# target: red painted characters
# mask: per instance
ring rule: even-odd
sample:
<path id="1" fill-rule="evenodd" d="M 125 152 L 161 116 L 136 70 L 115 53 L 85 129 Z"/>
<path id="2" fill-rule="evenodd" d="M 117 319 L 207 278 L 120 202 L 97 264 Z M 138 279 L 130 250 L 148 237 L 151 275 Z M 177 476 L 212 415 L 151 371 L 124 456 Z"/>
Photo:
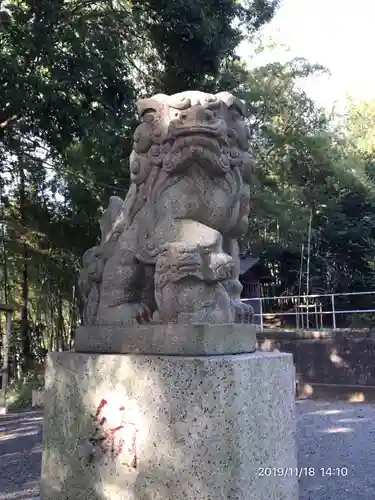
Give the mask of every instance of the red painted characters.
<path id="1" fill-rule="evenodd" d="M 94 417 L 93 415 L 94 432 L 93 436 L 89 440 L 92 446 L 92 450 L 88 462 L 93 463 L 97 460 L 103 459 L 114 461 L 118 460 L 123 465 L 136 469 L 138 460 L 137 453 L 137 434 L 139 430 L 134 422 L 129 421 L 125 407 L 109 404 L 106 399 L 102 399 L 97 408 Z"/>

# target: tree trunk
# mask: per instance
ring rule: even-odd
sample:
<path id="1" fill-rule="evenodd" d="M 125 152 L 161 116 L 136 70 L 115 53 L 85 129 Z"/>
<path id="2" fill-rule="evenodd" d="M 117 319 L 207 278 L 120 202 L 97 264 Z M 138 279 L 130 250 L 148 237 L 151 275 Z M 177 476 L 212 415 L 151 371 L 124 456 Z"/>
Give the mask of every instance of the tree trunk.
<path id="1" fill-rule="evenodd" d="M 28 268 L 28 251 L 26 243 L 24 241 L 23 246 L 22 255 L 23 259 L 22 272 L 21 295 L 22 300 L 21 319 L 21 338 L 22 360 L 21 364 L 22 376 L 25 377 L 29 370 L 31 363 L 31 348 L 29 322 L 29 291 Z M 21 165 L 19 173 L 20 177 L 19 205 L 20 211 L 21 223 L 24 231 L 26 227 L 26 208 L 25 185 L 25 173 L 23 168 Z"/>
<path id="2" fill-rule="evenodd" d="M 69 318 L 69 350 L 71 350 L 73 346 L 73 343 L 75 331 L 77 324 L 77 313 L 76 315 L 77 309 L 76 287 L 74 284 L 72 290 L 72 295 L 70 303 Z"/>
<path id="3" fill-rule="evenodd" d="M 61 296 L 60 295 L 57 299 L 57 310 L 58 308 L 56 335 L 56 349 L 57 351 L 61 350 L 65 350 L 64 326 L 63 309 L 63 305 Z"/>
<path id="4" fill-rule="evenodd" d="M 2 240 L 2 246 L 3 268 L 3 281 L 4 299 L 4 303 L 7 304 L 8 302 L 8 271 L 7 256 L 5 238 L 5 230 L 4 223 L 1 224 Z"/>
<path id="5" fill-rule="evenodd" d="M 1 247 L 3 263 L 3 283 L 4 299 L 4 303 L 7 304 L 8 302 L 8 295 L 9 297 L 8 290 L 8 270 L 7 253 L 6 249 L 5 226 L 5 214 L 2 197 L 2 191 L 0 185 L 0 197 L 1 219 Z"/>

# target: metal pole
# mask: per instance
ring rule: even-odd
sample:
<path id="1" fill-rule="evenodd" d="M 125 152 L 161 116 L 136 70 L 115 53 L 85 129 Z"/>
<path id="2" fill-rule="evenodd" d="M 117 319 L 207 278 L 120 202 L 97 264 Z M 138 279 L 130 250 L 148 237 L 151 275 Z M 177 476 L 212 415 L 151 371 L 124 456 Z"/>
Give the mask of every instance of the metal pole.
<path id="1" fill-rule="evenodd" d="M 296 317 L 296 330 L 300 329 L 299 328 L 299 317 L 298 313 L 299 313 L 298 305 L 298 301 L 293 302 L 295 303 Z"/>
<path id="2" fill-rule="evenodd" d="M 303 265 L 304 248 L 304 244 L 302 242 L 301 251 L 300 271 L 299 278 L 298 301 L 297 305 L 298 305 L 297 309 L 298 313 L 296 320 L 297 324 L 297 329 L 299 328 L 300 322 L 300 318 L 301 308 L 299 307 L 301 304 L 302 285 Z M 302 324 L 303 322 L 303 318 L 301 322 Z"/>
<path id="3" fill-rule="evenodd" d="M 301 324 L 301 328 L 303 331 L 304 327 L 304 317 L 303 306 L 304 305 L 300 304 L 299 309 L 299 315 Z"/>
<path id="4" fill-rule="evenodd" d="M 320 327 L 322 331 L 323 329 L 323 314 L 322 303 L 320 303 Z"/>
<path id="5" fill-rule="evenodd" d="M 6 329 L 4 337 L 3 350 L 3 357 L 2 380 L 1 394 L 0 411 L 1 414 L 7 414 L 7 404 L 6 399 L 8 384 L 8 369 L 9 349 L 9 345 L 11 333 L 12 323 L 12 312 L 7 310 L 6 315 Z"/>
<path id="6" fill-rule="evenodd" d="M 259 301 L 260 303 L 260 327 L 262 333 L 264 331 L 264 327 L 263 312 L 263 307 L 262 298 L 261 296 Z"/>
<path id="7" fill-rule="evenodd" d="M 334 330 L 336 330 L 336 322 L 335 305 L 335 299 L 333 293 L 331 296 L 332 312 L 333 331 Z"/>
<path id="8" fill-rule="evenodd" d="M 306 315 L 306 329 L 309 329 L 309 294 L 310 272 L 310 262 L 311 242 L 312 222 L 313 212 L 311 207 L 310 212 L 310 214 L 308 232 L 308 245 L 307 254 L 306 285 L 306 298 L 307 302 Z"/>

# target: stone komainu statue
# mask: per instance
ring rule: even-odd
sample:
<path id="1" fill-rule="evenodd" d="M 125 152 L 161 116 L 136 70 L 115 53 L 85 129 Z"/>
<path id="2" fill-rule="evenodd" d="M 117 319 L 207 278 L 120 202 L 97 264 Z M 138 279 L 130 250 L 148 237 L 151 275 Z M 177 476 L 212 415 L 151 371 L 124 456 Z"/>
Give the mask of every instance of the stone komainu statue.
<path id="1" fill-rule="evenodd" d="M 169 96 L 161 94 L 137 102 L 141 123 L 135 131 L 133 150 L 130 157 L 131 186 L 124 201 L 113 196 L 100 222 L 102 236 L 100 244 L 85 253 L 79 279 L 84 302 L 84 321 L 87 326 L 121 322 L 128 325 L 135 322 L 226 323 L 249 321 L 253 309 L 240 301 L 238 238 L 248 229 L 250 186 L 253 163 L 249 150 L 250 134 L 244 119 L 244 103 L 226 91 L 215 95 L 196 91 L 189 91 Z"/>

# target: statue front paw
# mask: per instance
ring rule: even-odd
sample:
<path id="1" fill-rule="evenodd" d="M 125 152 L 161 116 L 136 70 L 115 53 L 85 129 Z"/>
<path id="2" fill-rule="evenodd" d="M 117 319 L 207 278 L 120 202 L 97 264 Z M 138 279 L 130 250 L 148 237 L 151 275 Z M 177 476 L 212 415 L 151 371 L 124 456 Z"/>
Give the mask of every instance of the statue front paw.
<path id="1" fill-rule="evenodd" d="M 233 276 L 234 268 L 234 262 L 232 258 L 227 254 L 223 252 L 213 253 L 209 254 L 208 268 L 208 272 L 204 273 L 206 281 L 221 281 L 229 279 Z"/>
<path id="2" fill-rule="evenodd" d="M 110 322 L 115 323 L 122 323 L 125 325 L 149 323 L 155 310 L 156 309 L 144 302 L 128 302 L 117 300 L 117 301 L 100 310 L 98 316 L 98 323 L 106 323 Z"/>
<path id="3" fill-rule="evenodd" d="M 243 302 L 239 299 L 236 299 L 232 300 L 232 305 L 234 309 L 235 313 L 235 322 L 238 323 L 251 323 L 253 319 L 253 317 L 254 311 L 252 306 Z"/>
<path id="4" fill-rule="evenodd" d="M 155 310 L 145 303 L 141 302 L 141 303 L 133 305 L 134 309 L 134 317 L 138 324 L 150 323 L 154 312 L 154 311 Z"/>

